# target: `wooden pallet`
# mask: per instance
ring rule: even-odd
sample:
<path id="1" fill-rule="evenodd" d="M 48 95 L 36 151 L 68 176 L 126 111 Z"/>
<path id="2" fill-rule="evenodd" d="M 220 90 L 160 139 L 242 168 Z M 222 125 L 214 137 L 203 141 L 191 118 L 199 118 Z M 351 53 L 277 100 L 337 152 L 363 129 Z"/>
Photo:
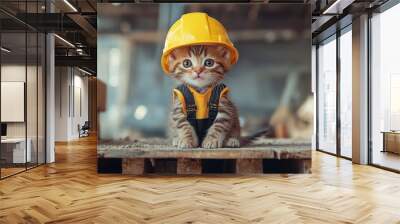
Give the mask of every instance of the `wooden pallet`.
<path id="1" fill-rule="evenodd" d="M 302 142 L 296 142 L 292 140 L 272 140 L 262 144 L 254 145 L 238 148 L 229 148 L 207 149 L 202 148 L 184 149 L 180 149 L 170 146 L 162 141 L 156 139 L 153 141 L 147 141 L 146 143 L 134 142 L 123 143 L 119 142 L 113 142 L 106 144 L 100 144 L 98 147 L 98 167 L 99 173 L 120 173 L 132 175 L 139 175 L 153 173 L 159 174 L 163 173 L 183 175 L 190 174 L 223 173 L 248 174 L 271 173 L 308 173 L 311 165 L 311 144 Z"/>

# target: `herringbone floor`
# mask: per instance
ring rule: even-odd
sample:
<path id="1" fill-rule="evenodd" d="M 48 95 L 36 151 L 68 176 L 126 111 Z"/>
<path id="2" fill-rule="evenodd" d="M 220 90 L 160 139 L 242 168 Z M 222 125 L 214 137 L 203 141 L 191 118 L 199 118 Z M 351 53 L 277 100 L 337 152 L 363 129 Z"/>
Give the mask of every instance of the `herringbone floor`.
<path id="1" fill-rule="evenodd" d="M 196 177 L 134 177 L 118 175 L 97 175 L 96 170 L 96 140 L 92 137 L 80 141 L 57 145 L 57 163 L 40 167 L 10 178 L 0 181 L 0 223 L 158 223 L 314 223 L 370 223 L 375 224 L 400 223 L 400 175 L 371 167 L 354 165 L 348 161 L 317 152 L 313 153 L 313 174 L 299 175 L 230 176 Z"/>

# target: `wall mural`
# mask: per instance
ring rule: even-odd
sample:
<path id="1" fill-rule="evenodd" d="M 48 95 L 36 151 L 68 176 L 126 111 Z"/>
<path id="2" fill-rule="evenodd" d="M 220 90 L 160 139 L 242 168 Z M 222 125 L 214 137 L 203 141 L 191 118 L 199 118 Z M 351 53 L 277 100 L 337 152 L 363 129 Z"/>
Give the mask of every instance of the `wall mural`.
<path id="1" fill-rule="evenodd" d="M 98 4 L 98 98 L 99 120 L 98 171 L 103 173 L 118 172 L 129 174 L 163 173 L 176 174 L 227 173 L 271 173 L 275 172 L 294 173 L 309 172 L 311 159 L 311 138 L 314 128 L 313 99 L 311 89 L 311 14 L 309 5 L 261 4 L 111 4 Z"/>

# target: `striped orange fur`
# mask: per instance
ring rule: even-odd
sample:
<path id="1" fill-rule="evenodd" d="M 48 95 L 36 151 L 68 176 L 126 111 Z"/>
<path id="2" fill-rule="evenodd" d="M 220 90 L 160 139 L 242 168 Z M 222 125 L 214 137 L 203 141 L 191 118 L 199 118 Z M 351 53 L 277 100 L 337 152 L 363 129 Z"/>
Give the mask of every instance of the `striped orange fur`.
<path id="1" fill-rule="evenodd" d="M 199 92 L 203 92 L 209 88 L 212 88 L 223 80 L 226 72 L 231 68 L 230 59 L 230 52 L 225 47 L 216 45 L 195 45 L 175 49 L 168 57 L 169 72 L 172 77 L 182 83 L 192 87 Z M 187 120 L 181 103 L 175 94 L 170 118 L 170 136 L 172 139 L 172 144 L 180 148 L 191 148 L 198 147 L 209 148 L 232 147 L 240 147 L 240 128 L 237 109 L 226 93 L 221 98 L 219 102 L 217 116 L 213 124 L 209 129 L 201 145 L 199 145 L 199 141 L 193 128 Z"/>

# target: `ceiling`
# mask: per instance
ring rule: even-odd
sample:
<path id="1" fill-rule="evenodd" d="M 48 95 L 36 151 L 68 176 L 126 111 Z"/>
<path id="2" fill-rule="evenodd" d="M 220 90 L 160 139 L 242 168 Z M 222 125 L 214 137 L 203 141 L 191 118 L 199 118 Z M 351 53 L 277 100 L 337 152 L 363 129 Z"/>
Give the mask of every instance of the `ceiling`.
<path id="1" fill-rule="evenodd" d="M 3 35 L 3 43 L 9 42 L 9 47 L 14 49 L 14 55 L 27 53 L 34 52 L 36 45 L 28 43 L 28 47 L 25 53 L 25 39 L 19 38 L 18 33 L 25 32 L 55 32 L 60 38 L 55 38 L 56 50 L 56 63 L 60 65 L 83 66 L 95 72 L 97 66 L 96 62 L 97 36 L 97 3 L 112 3 L 112 7 L 106 7 L 107 11 L 104 15 L 117 18 L 118 24 L 112 23 L 104 23 L 100 32 L 111 32 L 129 29 L 158 29 L 147 24 L 156 24 L 153 20 L 158 19 L 158 9 L 149 3 L 145 11 L 142 7 L 133 7 L 133 5 L 121 7 L 121 3 L 135 3 L 167 2 L 168 0 L 84 0 L 37 0 L 33 1 L 11 0 L 0 0 L 0 23 L 2 32 L 7 34 Z M 351 3 L 348 5 L 344 5 L 341 13 L 332 15 L 323 15 L 324 11 L 333 5 L 336 0 L 220 0 L 215 2 L 278 3 L 292 4 L 309 3 L 313 14 L 312 23 L 312 28 L 313 37 L 318 36 L 348 14 L 355 14 L 381 5 L 388 0 L 344 0 Z M 204 4 L 192 4 L 187 5 L 187 11 L 216 11 L 216 13 L 224 13 L 236 30 L 247 30 L 253 27 L 259 27 L 260 23 L 268 24 L 263 18 L 262 8 L 257 4 L 246 4 L 241 7 L 247 9 L 238 11 L 238 7 L 232 7 L 228 4 L 223 4 L 219 7 L 210 7 Z M 279 28 L 279 19 L 286 19 L 281 15 L 286 13 L 295 14 L 300 12 L 295 10 L 282 12 L 277 9 L 276 14 L 277 22 L 269 24 L 278 24 L 274 28 Z M 237 21 L 247 17 L 245 22 Z M 138 16 L 132 19 L 132 13 Z M 292 23 L 300 23 L 300 20 Z M 29 43 L 31 38 L 27 38 Z"/>
<path id="2" fill-rule="evenodd" d="M 26 1 L 16 0 L 0 0 L 0 22 L 2 33 L 3 45 L 13 50 L 7 56 L 14 59 L 23 58 L 22 55 L 27 55 L 27 58 L 32 58 L 37 49 L 31 44 L 26 45 L 24 32 L 27 32 L 28 43 L 32 37 L 29 33 L 40 33 L 49 32 L 57 34 L 55 41 L 56 65 L 77 66 L 87 69 L 94 73 L 96 72 L 97 24 L 97 5 L 96 0 L 47 0 L 47 5 L 45 0 Z"/>

